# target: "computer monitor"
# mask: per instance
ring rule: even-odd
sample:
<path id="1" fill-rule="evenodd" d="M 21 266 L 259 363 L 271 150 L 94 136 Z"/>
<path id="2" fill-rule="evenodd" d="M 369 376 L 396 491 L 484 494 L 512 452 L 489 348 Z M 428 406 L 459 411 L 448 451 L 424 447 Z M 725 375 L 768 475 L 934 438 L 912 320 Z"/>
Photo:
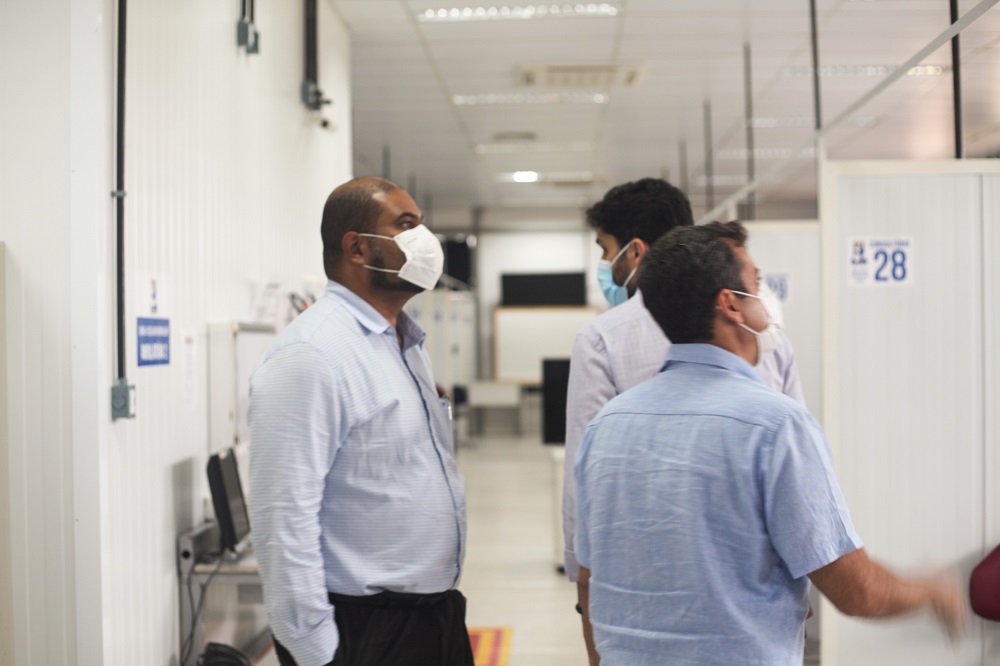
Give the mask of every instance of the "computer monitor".
<path id="1" fill-rule="evenodd" d="M 209 458 L 207 466 L 207 474 L 215 512 L 220 531 L 222 549 L 238 553 L 246 549 L 249 543 L 250 524 L 239 475 L 236 457 L 233 449 L 229 448 L 216 453 Z"/>
<path id="2" fill-rule="evenodd" d="M 570 359 L 543 359 L 542 382 L 542 398 L 543 444 L 564 444 L 566 436 L 566 419 L 568 384 Z"/>

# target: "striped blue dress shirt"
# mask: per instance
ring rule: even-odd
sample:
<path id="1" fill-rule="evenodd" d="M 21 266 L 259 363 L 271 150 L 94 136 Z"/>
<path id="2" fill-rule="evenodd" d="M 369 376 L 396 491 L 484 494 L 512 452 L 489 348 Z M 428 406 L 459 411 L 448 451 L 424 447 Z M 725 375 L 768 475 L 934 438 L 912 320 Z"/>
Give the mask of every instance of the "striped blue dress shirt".
<path id="1" fill-rule="evenodd" d="M 438 593 L 455 587 L 460 577 L 466 534 L 464 484 L 455 463 L 447 404 L 438 397 L 423 343 L 425 333 L 403 312 L 396 322 L 404 343 L 401 350 L 395 329 L 368 303 L 342 285 L 330 281 L 325 295 L 288 326 L 263 358 L 251 378 L 250 516 L 269 623 L 276 638 L 289 650 L 300 666 L 322 666 L 333 660 L 339 638 L 327 592 L 359 596 L 386 590 L 411 593 Z"/>

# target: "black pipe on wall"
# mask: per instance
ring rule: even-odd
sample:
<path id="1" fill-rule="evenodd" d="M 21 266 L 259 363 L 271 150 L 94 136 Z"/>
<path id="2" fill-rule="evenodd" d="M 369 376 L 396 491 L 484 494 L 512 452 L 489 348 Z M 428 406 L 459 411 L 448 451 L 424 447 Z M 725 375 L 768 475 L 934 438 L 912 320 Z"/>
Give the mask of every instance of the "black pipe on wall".
<path id="1" fill-rule="evenodd" d="M 814 127 L 818 132 L 822 127 L 821 90 L 820 88 L 818 36 L 817 17 L 816 0 L 810 0 L 810 22 L 812 71 L 813 92 L 814 114 Z"/>
<path id="2" fill-rule="evenodd" d="M 752 60 L 751 44 L 745 41 L 743 50 L 744 62 L 744 73 L 745 129 L 747 154 L 746 161 L 747 180 L 752 183 L 755 179 L 755 148 L 753 118 Z M 746 218 L 752 220 L 756 218 L 756 193 L 751 191 L 746 200 Z"/>
<path id="3" fill-rule="evenodd" d="M 116 207 L 116 286 L 117 298 L 116 302 L 117 332 L 117 376 L 120 381 L 126 378 L 125 344 L 125 299 L 124 276 L 124 241 L 125 153 L 125 122 L 126 26 L 127 0 L 118 0 L 117 52 L 116 149 L 116 188 L 112 195 L 115 199 Z"/>
<path id="4" fill-rule="evenodd" d="M 305 77 L 306 81 L 318 85 L 317 21 L 318 19 L 317 10 L 317 4 L 316 0 L 305 0 Z"/>
<path id="5" fill-rule="evenodd" d="M 118 0 L 118 8 L 116 82 L 117 93 L 116 106 L 116 145 L 115 149 L 116 175 L 115 190 L 110 193 L 115 200 L 116 228 L 116 351 L 117 381 L 113 384 L 111 392 L 111 415 L 113 420 L 121 418 L 134 418 L 132 395 L 134 387 L 129 385 L 126 378 L 124 261 L 125 257 L 125 216 L 124 206 L 125 188 L 124 184 L 125 172 L 125 106 L 126 18 L 127 13 L 126 0 Z"/>
<path id="6" fill-rule="evenodd" d="M 952 67 L 953 92 L 954 124 L 955 156 L 958 160 L 964 158 L 963 115 L 961 88 L 961 67 L 959 34 L 955 34 L 951 41 Z M 950 17 L 952 25 L 958 21 L 958 11 L 957 0 L 950 0 Z"/>

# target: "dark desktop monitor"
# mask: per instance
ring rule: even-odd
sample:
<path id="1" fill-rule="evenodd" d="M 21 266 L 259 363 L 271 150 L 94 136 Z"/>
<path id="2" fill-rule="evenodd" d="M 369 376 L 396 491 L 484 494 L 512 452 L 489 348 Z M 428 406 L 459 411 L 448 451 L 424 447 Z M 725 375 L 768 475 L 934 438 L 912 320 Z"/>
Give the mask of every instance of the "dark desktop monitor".
<path id="1" fill-rule="evenodd" d="M 566 435 L 566 417 L 568 384 L 570 359 L 543 359 L 542 382 L 542 404 L 543 444 L 564 444 Z"/>
<path id="2" fill-rule="evenodd" d="M 233 449 L 229 448 L 213 455 L 208 459 L 207 474 L 215 512 L 220 531 L 222 549 L 239 552 L 245 549 L 250 531 L 250 525 L 238 470 L 236 457 Z"/>

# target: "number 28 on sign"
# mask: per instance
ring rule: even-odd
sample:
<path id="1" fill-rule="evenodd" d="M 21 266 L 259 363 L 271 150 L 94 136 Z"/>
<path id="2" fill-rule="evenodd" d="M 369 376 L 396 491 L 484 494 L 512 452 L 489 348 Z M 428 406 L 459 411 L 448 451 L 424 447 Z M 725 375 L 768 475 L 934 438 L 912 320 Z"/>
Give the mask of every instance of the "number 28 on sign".
<path id="1" fill-rule="evenodd" d="M 913 242 L 911 238 L 886 238 L 867 237 L 849 239 L 848 266 L 848 283 L 852 286 L 908 286 L 913 284 Z"/>

